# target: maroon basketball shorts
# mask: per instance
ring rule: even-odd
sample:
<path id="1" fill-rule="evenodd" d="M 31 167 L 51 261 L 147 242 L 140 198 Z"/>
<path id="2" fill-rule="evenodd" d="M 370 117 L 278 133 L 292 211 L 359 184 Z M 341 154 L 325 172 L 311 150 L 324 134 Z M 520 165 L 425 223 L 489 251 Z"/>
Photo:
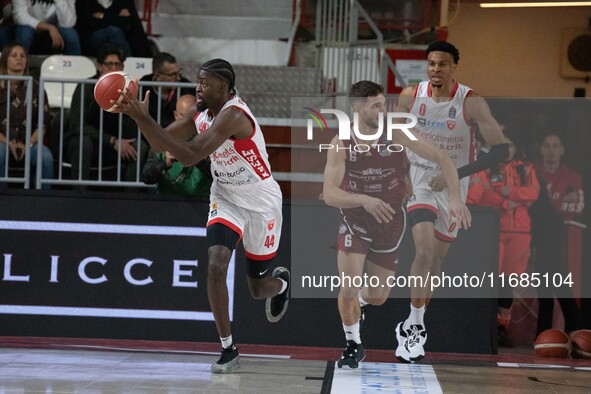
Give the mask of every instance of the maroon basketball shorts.
<path id="1" fill-rule="evenodd" d="M 364 211 L 362 215 L 353 213 L 346 212 L 342 214 L 339 228 L 338 245 L 337 250 L 347 253 L 356 253 L 366 255 L 366 259 L 384 268 L 394 271 L 398 262 L 399 248 L 403 238 L 406 225 L 406 211 L 400 206 L 396 211 L 394 219 L 387 223 L 379 223 L 368 213 Z"/>

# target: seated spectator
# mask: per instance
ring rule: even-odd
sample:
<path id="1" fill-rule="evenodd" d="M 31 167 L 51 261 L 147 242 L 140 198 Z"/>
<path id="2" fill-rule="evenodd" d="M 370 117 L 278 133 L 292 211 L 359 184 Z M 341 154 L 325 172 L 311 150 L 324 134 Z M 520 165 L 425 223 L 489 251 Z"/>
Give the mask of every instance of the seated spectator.
<path id="1" fill-rule="evenodd" d="M 9 157 L 9 165 L 23 166 L 26 152 L 27 96 L 27 82 L 22 80 L 11 80 L 1 79 L 0 84 L 0 176 L 4 176 L 6 170 L 5 165 L 7 153 Z M 5 46 L 0 56 L 0 75 L 11 75 L 22 76 L 29 75 L 28 68 L 28 57 L 23 47 L 17 44 L 10 44 Z M 44 132 L 45 126 L 43 130 L 38 129 L 39 102 L 38 98 L 39 90 L 39 83 L 33 79 L 31 122 L 32 133 L 30 139 L 31 149 L 30 149 L 32 180 L 36 173 L 37 159 L 39 146 L 38 141 L 40 134 Z M 42 179 L 53 179 L 54 170 L 53 155 L 47 146 L 42 145 Z M 49 119 L 49 112 L 46 95 L 45 99 L 44 118 L 47 127 Z M 44 189 L 49 189 L 50 185 L 43 185 Z M 7 109 L 9 117 L 6 119 Z"/>
<path id="2" fill-rule="evenodd" d="M 174 120 L 182 119 L 187 111 L 198 102 L 194 91 L 193 93 L 183 95 L 179 97 L 176 103 L 175 109 L 173 112 Z"/>
<path id="3" fill-rule="evenodd" d="M 76 2 L 76 7 L 78 18 L 77 28 L 82 38 L 82 42 L 88 45 L 83 49 L 88 56 L 96 56 L 98 49 L 106 43 L 111 43 L 120 47 L 124 52 L 125 56 L 152 57 L 150 43 L 144 30 L 133 0 L 85 0 Z"/>
<path id="4" fill-rule="evenodd" d="M 178 88 L 173 86 L 154 86 L 144 85 L 144 95 L 146 90 L 150 90 L 149 113 L 162 127 L 166 127 L 174 121 L 174 113 L 177 102 L 177 97 L 184 95 L 191 95 L 195 96 L 195 88 L 189 87 Z M 191 81 L 181 75 L 181 70 L 177 63 L 176 58 L 170 54 L 165 52 L 161 52 L 154 56 L 152 62 L 152 74 L 145 75 L 139 81 L 152 81 L 174 83 L 182 82 L 186 83 Z"/>
<path id="5" fill-rule="evenodd" d="M 155 153 L 151 151 L 142 172 L 144 182 L 147 184 L 156 184 L 158 192 L 196 196 L 208 196 L 210 191 L 212 180 L 209 158 L 204 159 L 195 166 L 185 167 L 172 156 L 169 152 L 161 153 Z M 178 100 L 174 114 L 175 120 L 184 117 L 185 112 L 192 106 L 196 104 L 196 99 L 195 95 L 183 95 Z"/>
<path id="6" fill-rule="evenodd" d="M 11 16 L 12 11 L 11 0 L 3 0 L 0 4 L 2 8 L 0 16 L 0 49 L 3 48 L 14 40 L 13 33 L 14 26 L 13 25 L 12 14 Z"/>
<path id="7" fill-rule="evenodd" d="M 119 154 L 126 168 L 124 179 L 128 181 L 136 181 L 136 172 L 137 160 L 144 161 L 149 149 L 148 142 L 141 140 L 141 151 L 138 153 L 138 130 L 134 122 L 127 116 L 116 113 L 110 113 L 102 110 L 95 101 L 93 93 L 95 84 L 79 84 L 73 94 L 69 120 L 69 128 L 64 137 L 64 148 L 72 167 L 72 174 L 74 179 L 78 179 L 81 173 L 81 179 L 89 179 L 91 163 L 98 163 L 100 137 L 102 133 L 102 165 L 116 164 Z M 97 58 L 98 73 L 89 79 L 97 79 L 108 72 L 117 71 L 122 71 L 124 67 L 125 56 L 120 48 L 111 44 L 107 44 L 99 50 Z M 120 116 L 122 116 L 121 123 L 121 140 L 119 136 Z M 79 166 L 79 160 L 82 153 L 82 167 Z M 84 103 L 80 102 L 83 93 Z M 83 116 L 83 123 L 81 124 L 81 112 Z M 81 128 L 83 134 L 81 139 L 80 134 Z"/>
<path id="8" fill-rule="evenodd" d="M 67 55 L 81 55 L 81 48 L 78 34 L 74 27 L 76 21 L 75 0 L 12 0 L 12 13 L 15 25 L 15 40 L 29 53 L 49 54 L 62 52 Z"/>

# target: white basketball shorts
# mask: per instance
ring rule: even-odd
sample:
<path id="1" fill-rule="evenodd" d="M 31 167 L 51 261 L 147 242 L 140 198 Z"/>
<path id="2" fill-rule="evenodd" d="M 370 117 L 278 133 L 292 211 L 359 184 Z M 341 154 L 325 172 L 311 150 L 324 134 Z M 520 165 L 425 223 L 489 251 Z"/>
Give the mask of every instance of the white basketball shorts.
<path id="1" fill-rule="evenodd" d="M 254 260 L 267 260 L 275 256 L 280 240 L 282 224 L 282 195 L 279 186 L 275 180 L 268 179 L 260 183 L 247 187 L 232 187 L 220 186 L 214 181 L 211 188 L 210 201 L 210 208 L 207 226 L 217 223 L 221 223 L 236 232 L 242 238 L 245 251 L 247 257 Z"/>
<path id="2" fill-rule="evenodd" d="M 436 237 L 444 241 L 452 242 L 456 237 L 459 229 L 459 223 L 451 220 L 449 210 L 449 198 L 447 188 L 441 192 L 433 192 L 428 184 L 431 179 L 441 172 L 438 170 L 426 170 L 410 165 L 410 178 L 413 189 L 413 192 L 407 204 L 407 210 L 409 214 L 416 209 L 426 209 L 434 212 L 437 217 L 434 223 L 434 228 Z M 469 176 L 460 180 L 460 198 L 464 203 L 466 200 L 469 181 Z"/>

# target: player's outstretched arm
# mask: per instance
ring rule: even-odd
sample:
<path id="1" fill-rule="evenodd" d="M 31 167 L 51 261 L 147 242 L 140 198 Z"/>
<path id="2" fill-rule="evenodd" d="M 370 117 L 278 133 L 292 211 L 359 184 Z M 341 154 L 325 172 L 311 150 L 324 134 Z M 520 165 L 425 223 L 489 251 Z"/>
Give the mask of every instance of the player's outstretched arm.
<path id="1" fill-rule="evenodd" d="M 476 123 L 484 139 L 488 145 L 493 146 L 499 144 L 505 144 L 507 142 L 498 123 L 494 118 L 486 101 L 482 96 L 474 92 L 471 92 L 467 95 L 465 104 L 468 120 Z M 508 157 L 508 151 L 506 156 Z"/>
<path id="2" fill-rule="evenodd" d="M 467 117 L 470 122 L 477 125 L 481 133 L 487 144 L 491 146 L 489 153 L 479 155 L 476 160 L 457 169 L 460 179 L 490 168 L 496 164 L 509 158 L 509 145 L 506 140 L 499 125 L 494 118 L 487 103 L 483 97 L 471 91 L 467 97 L 465 103 Z M 443 191 L 446 187 L 446 183 L 442 176 L 436 176 L 428 183 L 433 191 Z"/>
<path id="3" fill-rule="evenodd" d="M 137 123 L 140 130 L 155 151 L 169 151 L 185 166 L 192 166 L 205 158 L 219 147 L 230 137 L 241 139 L 246 137 L 252 133 L 252 124 L 243 112 L 233 106 L 220 112 L 206 132 L 200 134 L 190 141 L 185 141 L 177 137 L 177 135 L 194 135 L 195 127 L 193 116 L 188 115 L 174 122 L 165 131 L 148 113 L 149 90 L 146 94 L 145 99 L 141 102 L 129 92 L 121 93 L 126 97 L 119 105 L 119 111 L 129 115 Z M 196 109 L 191 109 L 191 115 L 196 114 Z"/>
<path id="4" fill-rule="evenodd" d="M 327 161 L 324 173 L 323 193 L 323 197 L 326 204 L 339 208 L 351 208 L 362 207 L 375 218 L 378 223 L 387 222 L 393 219 L 395 211 L 391 206 L 380 199 L 361 194 L 350 193 L 340 188 L 346 169 L 346 154 L 341 141 L 335 136 L 331 142 L 333 146 L 338 146 L 343 147 L 342 150 L 330 149 L 327 154 Z"/>
<path id="5" fill-rule="evenodd" d="M 169 151 L 182 162 L 181 156 L 187 157 L 191 153 L 186 142 L 180 140 L 171 133 L 167 133 L 149 114 L 148 105 L 149 101 L 150 91 L 146 91 L 144 99 L 141 103 L 129 90 L 124 93 L 119 91 L 126 99 L 117 105 L 117 112 L 121 112 L 131 117 L 137 124 L 140 130 L 150 144 L 153 150 L 158 152 Z M 177 122 L 182 123 L 176 126 L 178 128 L 196 128 L 189 122 L 182 122 L 186 119 L 184 118 Z M 113 105 L 116 102 L 112 101 Z M 187 133 L 191 131 L 187 130 Z"/>
<path id="6" fill-rule="evenodd" d="M 494 165 L 509 158 L 509 145 L 506 140 L 498 123 L 494 118 L 486 101 L 483 97 L 473 92 L 468 94 L 465 102 L 466 112 L 469 121 L 477 125 L 486 143 L 491 147 L 488 153 L 480 156 L 473 162 L 459 168 L 458 171 L 460 178 L 465 177 L 489 168 Z"/>

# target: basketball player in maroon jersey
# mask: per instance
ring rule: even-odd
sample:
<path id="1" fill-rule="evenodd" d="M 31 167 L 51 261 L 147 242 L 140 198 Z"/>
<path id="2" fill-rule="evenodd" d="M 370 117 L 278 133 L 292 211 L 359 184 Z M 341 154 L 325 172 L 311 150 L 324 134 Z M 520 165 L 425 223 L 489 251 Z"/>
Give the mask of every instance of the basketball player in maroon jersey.
<path id="1" fill-rule="evenodd" d="M 340 149 L 329 149 L 324 176 L 323 198 L 327 204 L 341 209 L 341 220 L 338 239 L 338 265 L 340 277 L 359 278 L 364 275 L 364 267 L 367 262 L 367 275 L 380 278 L 376 287 L 363 287 L 361 291 L 351 283 L 343 281 L 338 298 L 338 305 L 346 338 L 346 346 L 337 364 L 340 369 L 344 365 L 355 369 L 365 356 L 360 334 L 361 304 L 382 305 L 391 291 L 387 283 L 387 277 L 393 277 L 398 259 L 398 248 L 402 240 L 406 223 L 405 202 L 408 193 L 406 179 L 408 167 L 403 147 L 411 147 L 416 152 L 434 161 L 440 165 L 450 190 L 449 217 L 465 228 L 470 225 L 470 212 L 460 199 L 458 175 L 452 160 L 436 147 L 421 139 L 413 141 L 401 132 L 394 132 L 392 141 L 387 141 L 385 136 L 359 144 L 354 140 L 340 141 L 338 135 L 331 141 L 332 146 Z M 370 81 L 359 81 L 350 88 L 349 96 L 353 111 L 359 115 L 359 131 L 366 135 L 375 135 L 379 125 L 379 116 L 385 114 L 385 100 L 383 87 Z"/>
<path id="2" fill-rule="evenodd" d="M 282 224 L 282 197 L 280 188 L 271 173 L 263 135 L 257 120 L 243 101 L 237 96 L 234 88 L 235 78 L 233 67 L 224 59 L 213 59 L 202 65 L 197 76 L 197 105 L 188 110 L 183 118 L 175 121 L 164 130 L 148 113 L 149 91 L 141 103 L 128 92 L 123 103 L 119 105 L 119 110 L 133 118 L 155 151 L 170 151 L 184 166 L 191 166 L 210 155 L 214 181 L 211 188 L 209 217 L 207 225 L 208 255 L 208 269 L 207 288 L 210 303 L 222 345 L 221 358 L 211 366 L 212 373 L 231 373 L 239 367 L 239 353 L 232 339 L 228 307 L 227 271 L 233 250 L 242 238 L 246 256 L 248 285 L 252 296 L 257 299 L 267 299 L 265 308 L 268 321 L 276 322 L 285 314 L 289 299 L 290 274 L 288 268 L 278 267 L 271 271 L 272 261 L 278 248 Z"/>
<path id="3" fill-rule="evenodd" d="M 485 100 L 471 89 L 456 82 L 453 76 L 459 60 L 459 52 L 452 44 L 445 42 L 433 42 L 426 50 L 428 62 L 428 81 L 404 89 L 400 95 L 397 111 L 415 114 L 418 120 L 415 129 L 417 133 L 449 154 L 458 169 L 461 199 L 466 200 L 469 175 L 484 170 L 509 157 L 509 147 L 497 122 L 493 117 Z M 446 217 L 450 191 L 445 189 L 445 182 L 436 164 L 417 155 L 412 148 L 407 151 L 410 163 L 410 177 L 413 189 L 408 205 L 409 219 L 416 250 L 411 269 L 411 275 L 426 277 L 440 274 L 443 260 L 457 234 L 459 228 Z M 409 362 L 420 360 L 424 355 L 424 345 L 427 339 L 424 315 L 427 303 L 432 294 L 427 287 L 411 287 L 410 314 L 406 320 L 398 324 L 396 331 L 398 346 L 395 354 L 400 361 Z M 475 137 L 476 125 L 487 145 L 491 146 L 489 153 L 480 156 L 475 160 Z"/>

